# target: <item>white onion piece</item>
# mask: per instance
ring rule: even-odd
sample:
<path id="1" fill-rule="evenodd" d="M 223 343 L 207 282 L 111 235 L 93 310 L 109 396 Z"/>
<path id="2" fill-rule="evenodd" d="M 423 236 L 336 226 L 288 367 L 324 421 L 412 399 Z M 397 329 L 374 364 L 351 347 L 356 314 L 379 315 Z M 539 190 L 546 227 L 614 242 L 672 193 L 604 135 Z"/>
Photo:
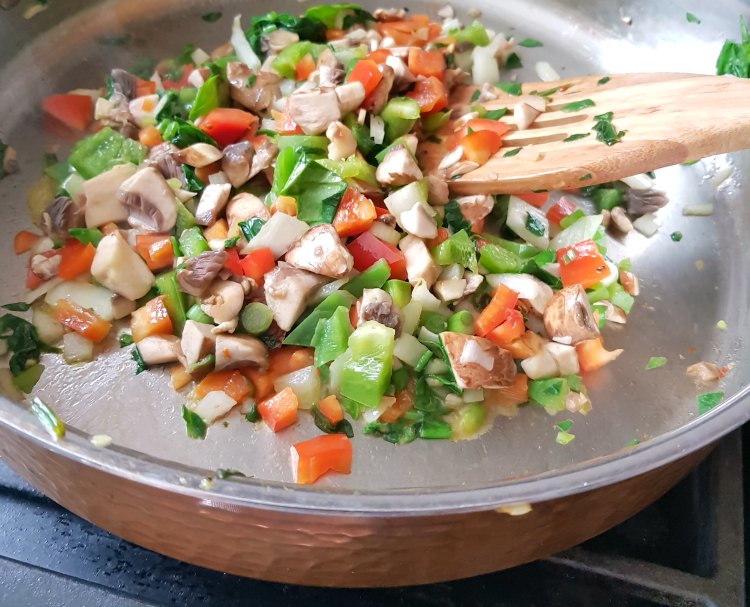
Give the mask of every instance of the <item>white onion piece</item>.
<path id="1" fill-rule="evenodd" d="M 518 293 L 520 298 L 528 300 L 534 309 L 534 310 L 543 315 L 548 301 L 552 298 L 553 292 L 551 288 L 536 277 L 529 274 L 491 274 L 486 276 L 487 282 L 494 288 L 501 284 Z"/>
<path id="2" fill-rule="evenodd" d="M 467 282 L 464 278 L 454 278 L 452 279 L 438 280 L 433 287 L 436 295 L 444 302 L 450 302 L 455 301 L 461 298 L 466 288 Z"/>
<path id="3" fill-rule="evenodd" d="M 705 203 L 701 204 L 689 205 L 683 208 L 682 213 L 685 216 L 709 216 L 713 214 L 714 209 L 714 205 L 711 203 Z"/>
<path id="4" fill-rule="evenodd" d="M 241 26 L 241 14 L 234 17 L 230 42 L 239 60 L 245 64 L 249 68 L 254 71 L 258 71 L 261 66 L 261 61 L 255 53 L 249 43 Z"/>
<path id="5" fill-rule="evenodd" d="M 480 388 L 478 389 L 465 389 L 462 394 L 462 398 L 465 403 L 476 403 L 484 401 L 484 390 Z"/>
<path id="6" fill-rule="evenodd" d="M 504 34 L 500 33 L 495 36 L 486 47 L 482 47 L 476 46 L 471 53 L 472 64 L 471 67 L 473 82 L 476 84 L 493 84 L 500 81 L 500 71 L 497 56 L 500 49 L 504 46 L 506 42 Z"/>
<path id="7" fill-rule="evenodd" d="M 41 308 L 35 307 L 32 313 L 32 323 L 36 329 L 39 337 L 44 343 L 54 347 L 63 337 L 64 331 L 63 326 L 47 311 Z"/>
<path id="8" fill-rule="evenodd" d="M 439 310 L 441 303 L 441 301 L 431 293 L 425 282 L 420 280 L 414 287 L 412 293 L 412 301 L 421 304 L 423 310 L 432 311 L 434 312 Z"/>
<path id="9" fill-rule="evenodd" d="M 205 62 L 210 60 L 210 55 L 200 48 L 196 48 L 191 54 L 191 58 L 195 66 L 200 66 Z"/>
<path id="10" fill-rule="evenodd" d="M 258 233 L 243 249 L 241 253 L 245 255 L 254 250 L 267 247 L 271 250 L 276 260 L 285 254 L 294 243 L 310 229 L 308 225 L 292 216 L 277 212 L 262 227 Z"/>
<path id="11" fill-rule="evenodd" d="M 653 213 L 648 213 L 636 219 L 633 223 L 635 229 L 646 237 L 650 238 L 658 232 L 660 225 L 656 217 Z"/>
<path id="12" fill-rule="evenodd" d="M 649 175 L 644 173 L 624 178 L 620 180 L 633 190 L 638 190 L 643 191 L 651 189 L 653 186 L 653 179 Z"/>
<path id="13" fill-rule="evenodd" d="M 402 310 L 403 321 L 401 329 L 402 335 L 405 334 L 413 335 L 414 331 L 417 329 L 422 310 L 422 305 L 418 302 L 411 300 Z"/>
<path id="14" fill-rule="evenodd" d="M 554 377 L 558 374 L 558 366 L 552 355 L 545 349 L 534 356 L 526 359 L 521 362 L 521 367 L 529 378 L 533 380 L 538 379 L 542 379 Z"/>
<path id="15" fill-rule="evenodd" d="M 319 370 L 313 366 L 309 366 L 276 378 L 274 382 L 274 389 L 279 392 L 289 386 L 297 397 L 300 409 L 309 409 L 321 398 L 321 382 Z"/>
<path id="16" fill-rule="evenodd" d="M 384 140 L 385 136 L 385 124 L 383 119 L 379 116 L 371 115 L 370 118 L 370 135 L 373 140 L 378 144 L 382 144 Z"/>
<path id="17" fill-rule="evenodd" d="M 372 224 L 368 231 L 378 238 L 394 246 L 397 245 L 401 238 L 401 234 L 393 228 L 381 222 L 376 220 Z"/>
<path id="18" fill-rule="evenodd" d="M 92 361 L 94 352 L 94 344 L 77 333 L 68 333 L 63 336 L 63 357 L 67 363 L 71 364 Z"/>
<path id="19" fill-rule="evenodd" d="M 219 171 L 210 175 L 209 176 L 209 184 L 217 184 L 221 185 L 230 183 L 226 175 L 223 171 Z"/>
<path id="20" fill-rule="evenodd" d="M 369 409 L 371 408 L 366 408 L 362 414 L 362 417 L 365 423 L 370 423 L 375 421 L 389 408 L 396 402 L 396 397 L 383 396 L 376 408 Z"/>
<path id="21" fill-rule="evenodd" d="M 45 301 L 48 305 L 53 306 L 59 301 L 65 299 L 83 308 L 92 310 L 96 314 L 105 320 L 110 321 L 114 319 L 112 308 L 112 291 L 103 287 L 85 282 L 73 281 L 69 281 L 61 283 L 46 294 Z"/>
<path id="22" fill-rule="evenodd" d="M 393 353 L 395 357 L 411 367 L 415 367 L 421 358 L 428 350 L 422 343 L 410 334 L 401 334 L 394 342 L 394 346 Z"/>
<path id="23" fill-rule="evenodd" d="M 561 79 L 559 75 L 553 67 L 548 62 L 544 61 L 540 61 L 535 64 L 535 70 L 537 75 L 541 80 L 547 82 Z"/>
<path id="24" fill-rule="evenodd" d="M 609 275 L 600 281 L 599 285 L 600 284 L 605 287 L 609 287 L 617 281 L 619 274 L 619 270 L 615 264 L 609 260 L 605 258 L 605 263 L 606 263 L 610 271 Z"/>
<path id="25" fill-rule="evenodd" d="M 474 339 L 467 340 L 467 342 L 461 353 L 460 359 L 459 360 L 461 364 L 476 364 L 488 371 L 492 371 L 494 365 L 494 361 L 493 357 L 482 349 Z"/>
<path id="26" fill-rule="evenodd" d="M 717 188 L 727 179 L 731 176 L 734 170 L 733 166 L 729 164 L 726 164 L 719 169 L 718 169 L 715 175 L 711 178 L 710 182 L 713 187 Z"/>
<path id="27" fill-rule="evenodd" d="M 212 391 L 207 394 L 193 407 L 193 411 L 202 418 L 205 423 L 209 424 L 228 413 L 236 404 L 235 400 L 222 391 Z"/>
<path id="28" fill-rule="evenodd" d="M 601 225 L 603 220 L 603 215 L 588 215 L 580 218 L 553 238 L 550 244 L 550 249 L 557 250 L 571 246 L 583 241 L 592 239 Z"/>
<path id="29" fill-rule="evenodd" d="M 557 375 L 564 375 L 578 374 L 580 370 L 577 354 L 575 347 L 571 345 L 564 345 L 559 343 L 551 342 L 545 345 L 545 349 L 554 360 L 557 367 Z"/>

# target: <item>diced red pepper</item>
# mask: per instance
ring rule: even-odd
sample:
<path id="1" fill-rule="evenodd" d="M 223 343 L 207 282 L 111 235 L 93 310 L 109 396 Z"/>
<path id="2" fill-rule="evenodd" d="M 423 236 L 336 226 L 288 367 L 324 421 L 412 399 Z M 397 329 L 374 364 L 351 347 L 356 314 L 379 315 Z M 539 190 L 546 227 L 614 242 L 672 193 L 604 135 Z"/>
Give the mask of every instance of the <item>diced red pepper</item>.
<path id="1" fill-rule="evenodd" d="M 390 265 L 391 275 L 392 279 L 407 280 L 406 265 L 403 253 L 394 246 L 379 239 L 369 232 L 365 232 L 347 245 L 347 247 L 354 259 L 354 268 L 360 271 L 364 271 L 380 259 L 384 259 Z"/>
<path id="2" fill-rule="evenodd" d="M 252 279 L 260 286 L 263 284 L 263 279 L 264 275 L 274 269 L 276 264 L 272 252 L 269 248 L 261 248 L 252 251 L 246 256 L 240 260 L 240 266 L 243 274 Z"/>
<path id="3" fill-rule="evenodd" d="M 315 71 L 316 67 L 316 63 L 312 56 L 309 54 L 304 55 L 297 65 L 295 67 L 295 81 L 303 81 L 307 80 L 311 73 Z"/>
<path id="4" fill-rule="evenodd" d="M 595 243 L 590 239 L 565 248 L 557 250 L 557 260 L 560 265 L 560 275 L 564 287 L 575 284 L 579 284 L 586 288 L 590 287 L 612 274 L 609 267 L 600 253 Z"/>
<path id="5" fill-rule="evenodd" d="M 38 242 L 40 236 L 29 231 L 25 230 L 21 230 L 14 236 L 14 252 L 18 255 L 30 251 L 33 246 Z"/>
<path id="6" fill-rule="evenodd" d="M 467 127 L 472 131 L 492 131 L 502 138 L 508 133 L 510 129 L 509 125 L 502 121 L 483 118 L 475 118 L 467 121 Z"/>
<path id="7" fill-rule="evenodd" d="M 489 159 L 493 155 L 499 150 L 502 144 L 502 137 L 493 131 L 485 130 L 472 132 L 462 138 L 461 143 L 464 153 L 465 158 L 480 165 L 485 164 Z"/>
<path id="8" fill-rule="evenodd" d="M 382 64 L 385 63 L 388 57 L 391 56 L 391 52 L 387 49 L 379 49 L 368 54 L 366 58 L 371 60 L 378 64 Z"/>
<path id="9" fill-rule="evenodd" d="M 425 51 L 416 47 L 410 47 L 408 57 L 408 66 L 411 72 L 417 76 L 423 76 L 426 78 L 434 77 L 439 80 L 443 80 L 446 68 L 444 54 L 440 51 Z"/>
<path id="10" fill-rule="evenodd" d="M 505 347 L 523 335 L 525 331 L 524 319 L 520 311 L 513 309 L 509 311 L 507 318 L 487 335 L 487 339 L 501 347 Z"/>
<path id="11" fill-rule="evenodd" d="M 514 310 L 518 300 L 518 293 L 501 284 L 496 287 L 491 300 L 487 306 L 479 315 L 475 320 L 474 325 L 476 334 L 483 337 L 486 336 L 508 318 L 512 310 Z"/>
<path id="12" fill-rule="evenodd" d="M 309 484 L 314 482 L 326 472 L 331 471 L 347 474 L 351 473 L 352 457 L 352 444 L 344 434 L 328 434 L 295 444 L 291 448 L 294 482 L 301 484 Z"/>
<path id="13" fill-rule="evenodd" d="M 546 216 L 550 222 L 559 225 L 563 218 L 570 215 L 575 212 L 577 208 L 575 204 L 567 199 L 565 196 L 561 196 L 548 210 Z"/>
<path id="14" fill-rule="evenodd" d="M 437 112 L 443 110 L 448 104 L 448 96 L 444 85 L 437 77 L 431 76 L 428 78 L 422 79 L 417 81 L 413 90 L 406 95 L 415 100 L 419 106 L 421 114 L 428 114 Z"/>
<path id="15" fill-rule="evenodd" d="M 246 133 L 246 132 L 258 119 L 251 113 L 241 110 L 233 108 L 215 108 L 208 113 L 200 124 L 200 130 L 204 132 L 214 139 L 222 148 L 235 142 Z"/>
<path id="16" fill-rule="evenodd" d="M 72 279 L 90 270 L 96 251 L 95 247 L 90 243 L 85 245 L 77 240 L 69 239 L 61 250 L 61 262 L 58 271 L 58 276 L 66 280 Z"/>
<path id="17" fill-rule="evenodd" d="M 344 237 L 356 236 L 368 230 L 377 216 L 376 208 L 370 199 L 355 190 L 348 188 L 343 196 L 336 213 L 332 224 L 339 236 Z"/>
<path id="18" fill-rule="evenodd" d="M 517 197 L 523 200 L 529 204 L 537 208 L 541 207 L 546 203 L 549 198 L 549 192 L 533 192 L 520 194 L 516 194 Z"/>
<path id="19" fill-rule="evenodd" d="M 360 82 L 364 87 L 366 96 L 373 92 L 382 79 L 382 75 L 376 62 L 370 59 L 362 59 L 356 63 L 347 77 L 347 82 Z"/>
<path id="20" fill-rule="evenodd" d="M 89 95 L 69 94 L 58 94 L 51 95 L 43 99 L 42 104 L 44 111 L 63 123 L 72 128 L 81 131 L 85 131 L 89 125 L 93 118 L 93 111 L 94 107 L 93 100 Z"/>

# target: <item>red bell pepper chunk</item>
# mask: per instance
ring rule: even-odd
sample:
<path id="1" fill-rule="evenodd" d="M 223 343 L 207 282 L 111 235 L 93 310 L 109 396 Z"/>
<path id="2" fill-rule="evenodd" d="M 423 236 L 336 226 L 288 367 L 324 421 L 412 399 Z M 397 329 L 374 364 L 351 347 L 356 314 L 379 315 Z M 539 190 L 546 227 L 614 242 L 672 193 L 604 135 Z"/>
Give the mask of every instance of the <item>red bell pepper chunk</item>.
<path id="1" fill-rule="evenodd" d="M 512 310 L 514 310 L 518 300 L 518 293 L 501 284 L 497 286 L 489 303 L 475 320 L 474 325 L 476 334 L 483 337 L 488 335 L 491 331 L 503 323 L 509 316 Z"/>
<path id="2" fill-rule="evenodd" d="M 354 259 L 354 268 L 360 271 L 364 271 L 380 259 L 384 259 L 390 267 L 392 279 L 405 280 L 407 279 L 405 258 L 402 253 L 394 246 L 379 239 L 369 232 L 365 232 L 347 245 L 347 247 Z"/>
<path id="3" fill-rule="evenodd" d="M 70 280 L 90 270 L 96 251 L 95 247 L 90 243 L 85 245 L 77 240 L 69 239 L 61 250 L 61 262 L 58 271 L 58 276 L 65 280 Z"/>
<path id="4" fill-rule="evenodd" d="M 586 288 L 590 287 L 612 274 L 609 267 L 600 253 L 595 243 L 590 239 L 565 248 L 557 250 L 557 260 L 560 265 L 560 275 L 564 287 L 579 284 Z"/>
<path id="5" fill-rule="evenodd" d="M 408 54 L 408 67 L 413 74 L 419 76 L 423 76 L 427 78 L 434 77 L 439 80 L 443 80 L 446 68 L 444 54 L 440 51 L 425 51 L 419 48 L 411 47 Z"/>
<path id="6" fill-rule="evenodd" d="M 537 208 L 541 207 L 546 203 L 549 198 L 549 192 L 529 192 L 531 193 L 516 194 L 517 197 L 523 200 L 529 204 Z"/>
<path id="7" fill-rule="evenodd" d="M 565 196 L 561 196 L 548 210 L 546 216 L 550 222 L 559 225 L 563 218 L 570 215 L 575 212 L 577 208 L 575 204 L 567 199 Z"/>
<path id="8" fill-rule="evenodd" d="M 223 266 L 233 274 L 239 276 L 243 276 L 244 274 L 241 262 L 238 251 L 234 248 L 227 250 L 228 256 L 227 260 Z"/>
<path id="9" fill-rule="evenodd" d="M 273 269 L 276 265 L 272 251 L 268 248 L 261 248 L 250 252 L 247 256 L 240 260 L 240 266 L 244 275 L 254 280 L 258 285 L 262 285 L 264 275 Z"/>
<path id="10" fill-rule="evenodd" d="M 466 159 L 481 165 L 485 164 L 489 159 L 493 155 L 499 150 L 502 144 L 502 137 L 493 131 L 485 130 L 472 132 L 462 138 L 461 143 L 464 153 Z"/>
<path id="11" fill-rule="evenodd" d="M 415 100 L 419 106 L 421 114 L 428 114 L 437 112 L 445 108 L 448 104 L 448 96 L 444 85 L 437 77 L 432 76 L 417 81 L 413 90 L 406 95 Z"/>
<path id="12" fill-rule="evenodd" d="M 377 216 L 376 208 L 370 199 L 355 190 L 348 188 L 343 196 L 336 213 L 332 224 L 339 236 L 344 237 L 356 236 L 368 230 Z"/>
<path id="13" fill-rule="evenodd" d="M 316 68 L 316 63 L 312 56 L 309 54 L 304 55 L 297 65 L 295 67 L 295 81 L 303 81 L 307 80 L 309 76 Z"/>
<path id="14" fill-rule="evenodd" d="M 357 62 L 347 77 L 347 82 L 359 82 L 364 86 L 366 96 L 370 95 L 378 85 L 382 79 L 382 75 L 376 62 L 370 59 L 363 59 Z"/>
<path id="15" fill-rule="evenodd" d="M 351 473 L 352 457 L 352 444 L 344 434 L 326 434 L 291 446 L 291 455 L 294 479 L 297 484 L 309 484 L 314 482 L 326 472 L 331 471 L 347 474 Z"/>
<path id="16" fill-rule="evenodd" d="M 467 127 L 472 131 L 491 131 L 496 133 L 502 138 L 508 133 L 510 129 L 509 125 L 502 121 L 483 118 L 475 118 L 467 121 Z"/>
<path id="17" fill-rule="evenodd" d="M 215 140 L 222 148 L 235 142 L 243 136 L 246 132 L 257 120 L 255 116 L 248 112 L 233 108 L 215 108 L 208 113 L 200 124 L 200 130 L 204 132 Z"/>
<path id="18" fill-rule="evenodd" d="M 42 102 L 42 106 L 45 112 L 72 128 L 81 131 L 85 131 L 89 125 L 93 118 L 93 111 L 94 107 L 93 100 L 90 96 L 86 95 L 70 94 L 56 94 L 44 98 Z"/>
<path id="19" fill-rule="evenodd" d="M 520 311 L 513 309 L 508 312 L 507 318 L 487 335 L 488 339 L 500 347 L 504 347 L 521 337 L 525 331 L 524 319 Z"/>

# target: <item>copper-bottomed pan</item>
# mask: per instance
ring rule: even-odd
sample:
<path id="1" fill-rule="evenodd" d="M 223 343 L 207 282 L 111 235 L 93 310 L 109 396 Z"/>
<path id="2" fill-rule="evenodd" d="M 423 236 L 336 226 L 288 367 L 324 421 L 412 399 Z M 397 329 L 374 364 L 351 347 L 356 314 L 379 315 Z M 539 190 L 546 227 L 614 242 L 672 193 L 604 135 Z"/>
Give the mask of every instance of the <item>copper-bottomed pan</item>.
<path id="1" fill-rule="evenodd" d="M 748 419 L 750 362 L 743 340 L 750 334 L 750 253 L 747 246 L 750 206 L 743 202 L 750 183 L 750 155 L 738 154 L 658 171 L 655 185 L 668 193 L 672 203 L 658 213 L 663 227 L 651 240 L 635 232 L 609 246 L 612 258 L 630 257 L 642 288 L 626 327 L 605 329 L 607 346 L 626 350 L 616 362 L 587 378 L 594 409 L 587 417 L 573 415 L 575 440 L 566 446 L 555 444 L 555 420 L 538 407 L 523 407 L 514 419 L 498 419 L 491 431 L 474 440 L 457 443 L 421 441 L 400 447 L 356 433 L 352 475 L 328 475 L 312 488 L 292 485 L 288 445 L 318 433 L 309 419 L 277 436 L 234 415 L 210 428 L 206 441 L 188 440 L 180 414 L 183 398 L 171 391 L 166 373 L 157 370 L 135 376 L 128 352 L 109 344 L 111 352 L 86 365 L 68 367 L 55 355 L 44 355 L 45 373 L 35 392 L 56 410 L 69 429 L 64 439 L 55 443 L 26 409 L 5 399 L 0 399 L 0 454 L 20 474 L 71 511 L 127 539 L 170 556 L 223 571 L 270 580 L 332 586 L 380 586 L 429 582 L 493 571 L 539 558 L 580 542 L 620 522 L 662 495 L 705 455 L 711 443 Z M 70 146 L 70 134 L 42 116 L 38 100 L 52 92 L 99 87 L 111 67 L 129 67 L 144 56 L 176 56 L 187 41 L 208 50 L 228 39 L 232 15 L 304 10 L 298 2 L 187 2 L 183 0 L 86 2 L 56 2 L 30 20 L 23 17 L 26 3 L 0 13 L 0 136 L 17 150 L 22 172 L 0 181 L 3 210 L 0 280 L 3 304 L 23 297 L 24 261 L 12 255 L 12 235 L 29 224 L 24 192 L 40 175 L 42 154 L 49 145 Z M 634 1 L 579 0 L 570 2 L 507 0 L 457 7 L 479 9 L 487 26 L 517 37 L 543 40 L 544 48 L 518 49 L 525 66 L 520 78 L 535 80 L 534 63 L 547 60 L 563 75 L 649 71 L 711 72 L 723 39 L 739 37 L 737 19 L 743 3 L 721 0 L 704 12 L 699 2 L 642 4 Z M 685 373 L 688 365 L 704 359 L 730 368 L 718 388 L 726 394 L 724 402 L 698 417 L 695 386 Z M 683 217 L 684 206 L 713 201 L 716 210 L 711 217 Z M 409 8 L 435 16 L 441 2 L 412 2 Z M 214 479 L 216 468 L 240 469 L 247 478 Z M 113 446 L 98 449 L 88 439 L 97 433 L 112 436 Z M 650 356 L 667 356 L 666 366 L 646 373 L 644 368 Z M 224 17 L 210 25 L 199 17 L 209 11 L 221 11 Z M 701 17 L 701 25 L 686 21 L 686 9 Z M 669 238 L 675 230 L 684 234 L 681 243 Z"/>

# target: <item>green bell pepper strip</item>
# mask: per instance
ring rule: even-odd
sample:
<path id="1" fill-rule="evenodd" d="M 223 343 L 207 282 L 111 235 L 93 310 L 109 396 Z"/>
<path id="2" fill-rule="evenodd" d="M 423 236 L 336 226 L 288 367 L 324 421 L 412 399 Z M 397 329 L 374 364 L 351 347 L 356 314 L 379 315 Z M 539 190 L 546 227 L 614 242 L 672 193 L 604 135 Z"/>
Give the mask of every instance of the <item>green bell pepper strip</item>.
<path id="1" fill-rule="evenodd" d="M 97 246 L 103 237 L 103 233 L 97 228 L 70 228 L 68 232 L 70 236 L 85 245 L 90 244 Z"/>
<path id="2" fill-rule="evenodd" d="M 385 123 L 385 130 L 386 140 L 391 142 L 411 131 L 416 121 L 420 116 L 420 111 L 419 106 L 415 100 L 404 97 L 392 98 L 383 109 L 380 115 Z"/>
<path id="3" fill-rule="evenodd" d="M 615 207 L 621 205 L 622 201 L 622 193 L 616 189 L 603 188 L 595 191 L 593 197 L 594 202 L 599 212 L 606 210 L 610 211 Z"/>
<path id="4" fill-rule="evenodd" d="M 476 272 L 478 268 L 476 254 L 476 249 L 474 244 L 465 230 L 460 230 L 432 249 L 431 253 L 435 262 L 439 265 L 445 265 L 458 264 L 472 272 Z"/>
<path id="5" fill-rule="evenodd" d="M 361 297 L 364 289 L 381 288 L 390 277 L 390 267 L 385 260 L 380 259 L 368 268 L 350 280 L 343 288 L 357 298 Z"/>
<path id="6" fill-rule="evenodd" d="M 355 303 L 355 297 L 349 293 L 344 291 L 335 291 L 328 296 L 313 309 L 308 316 L 301 321 L 286 337 L 283 341 L 283 345 L 294 345 L 310 347 L 319 321 L 322 319 L 327 319 L 331 317 L 338 307 L 344 306 L 348 309 Z"/>
<path id="7" fill-rule="evenodd" d="M 405 307 L 411 300 L 411 285 L 404 281 L 393 279 L 386 282 L 382 287 L 391 297 L 395 305 L 401 308 Z"/>
<path id="8" fill-rule="evenodd" d="M 499 245 L 491 244 L 483 246 L 480 250 L 480 257 L 479 262 L 485 270 L 491 273 L 517 273 L 521 271 L 523 263 L 520 257 Z"/>
<path id="9" fill-rule="evenodd" d="M 315 348 L 314 355 L 314 363 L 317 368 L 330 362 L 347 350 L 348 340 L 353 331 L 349 318 L 349 308 L 340 305 L 334 312 L 330 318 L 319 320 L 311 345 Z"/>
<path id="10" fill-rule="evenodd" d="M 529 382 L 529 400 L 533 401 L 544 407 L 551 413 L 557 413 L 565 410 L 566 398 L 570 390 L 567 380 L 563 378 L 552 378 L 550 379 L 533 380 Z"/>
<path id="11" fill-rule="evenodd" d="M 629 314 L 635 301 L 634 297 L 627 293 L 619 283 L 613 283 L 609 288 L 609 298 L 612 304 L 623 310 L 627 314 Z"/>
<path id="12" fill-rule="evenodd" d="M 215 364 L 215 355 L 211 353 L 205 356 L 196 362 L 190 365 L 188 369 L 188 373 L 198 375 L 210 372 L 214 368 Z"/>
<path id="13" fill-rule="evenodd" d="M 460 310 L 452 315 L 447 322 L 447 331 L 470 335 L 474 335 L 474 320 L 472 314 L 466 310 Z"/>
<path id="14" fill-rule="evenodd" d="M 451 31 L 451 35 L 455 38 L 456 43 L 467 42 L 474 45 L 483 47 L 489 45 L 490 40 L 486 30 L 481 22 L 475 20 L 472 24 L 456 31 Z"/>
<path id="15" fill-rule="evenodd" d="M 342 370 L 340 391 L 342 395 L 371 408 L 377 407 L 390 384 L 393 359 L 394 338 L 395 334 L 394 330 L 374 321 L 367 321 L 358 327 L 349 338 L 349 347 L 351 351 L 351 357 Z"/>
<path id="16" fill-rule="evenodd" d="M 426 417 L 422 422 L 418 424 L 418 428 L 417 433 L 420 438 L 430 440 L 439 440 L 452 438 L 452 429 L 449 424 L 441 420 L 430 417 Z"/>
<path id="17" fill-rule="evenodd" d="M 602 300 L 608 299 L 610 296 L 609 289 L 606 287 L 600 284 L 592 290 L 587 293 L 588 298 L 590 303 L 592 304 Z"/>
<path id="18" fill-rule="evenodd" d="M 180 290 L 176 278 L 176 270 L 171 271 L 157 276 L 156 281 L 156 286 L 160 294 L 164 296 L 164 303 L 173 325 L 174 329 L 176 335 L 181 335 L 187 318 L 186 314 L 184 294 Z"/>
<path id="19" fill-rule="evenodd" d="M 145 157 L 145 148 L 135 141 L 124 137 L 109 127 L 105 127 L 96 133 L 80 141 L 74 145 L 68 158 L 68 163 L 85 179 L 89 179 L 98 175 L 115 166 L 129 162 L 136 165 L 140 164 Z"/>
<path id="20" fill-rule="evenodd" d="M 204 312 L 199 304 L 194 304 L 187 310 L 186 314 L 186 318 L 194 321 L 199 323 L 213 325 L 214 323 L 213 319 Z"/>
<path id="21" fill-rule="evenodd" d="M 283 150 L 291 148 L 293 150 L 301 148 L 308 152 L 316 149 L 322 156 L 327 156 L 327 149 L 329 142 L 325 136 L 301 135 L 286 135 L 277 137 L 275 141 L 280 153 Z"/>
<path id="22" fill-rule="evenodd" d="M 203 236 L 199 227 L 195 226 L 182 232 L 181 236 L 179 238 L 179 245 L 185 257 L 194 257 L 202 253 L 211 250 L 206 240 Z"/>

